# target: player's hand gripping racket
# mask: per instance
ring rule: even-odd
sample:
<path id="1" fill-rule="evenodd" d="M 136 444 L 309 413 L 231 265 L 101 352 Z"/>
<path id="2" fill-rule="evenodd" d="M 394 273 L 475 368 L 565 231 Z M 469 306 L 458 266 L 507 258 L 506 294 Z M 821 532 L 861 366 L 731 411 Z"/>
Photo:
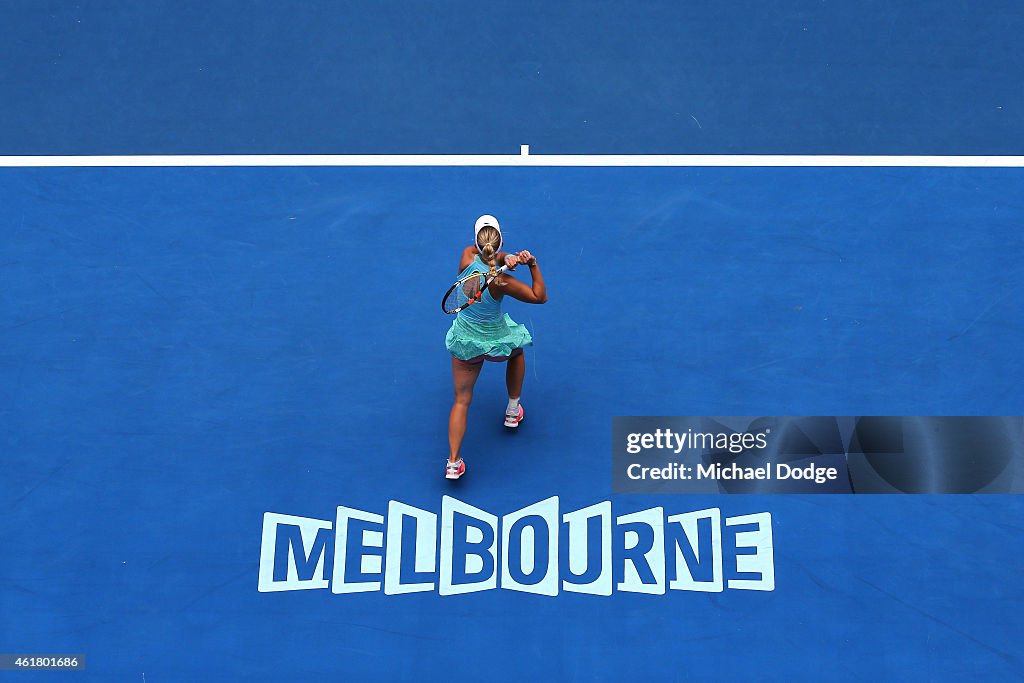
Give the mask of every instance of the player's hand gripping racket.
<path id="1" fill-rule="evenodd" d="M 449 288 L 442 300 L 442 310 L 447 314 L 456 314 L 471 305 L 479 301 L 482 297 L 484 292 L 497 276 L 507 271 L 507 266 L 498 267 L 494 276 L 486 272 L 480 272 L 472 273 L 460 279 Z"/>

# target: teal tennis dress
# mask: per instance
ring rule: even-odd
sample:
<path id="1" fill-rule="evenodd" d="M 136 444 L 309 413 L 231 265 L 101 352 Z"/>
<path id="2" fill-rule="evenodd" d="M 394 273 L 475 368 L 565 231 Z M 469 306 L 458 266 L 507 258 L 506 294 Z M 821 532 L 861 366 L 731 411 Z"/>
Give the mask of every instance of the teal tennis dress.
<path id="1" fill-rule="evenodd" d="M 508 357 L 516 350 L 532 344 L 532 338 L 526 327 L 513 321 L 508 315 L 502 313 L 500 300 L 493 298 L 488 288 L 477 303 L 471 305 L 458 313 L 445 339 L 446 347 L 452 355 L 461 360 L 471 360 L 482 356 L 499 357 Z M 474 272 L 488 272 L 489 268 L 477 255 L 473 261 L 458 277 L 461 278 Z"/>

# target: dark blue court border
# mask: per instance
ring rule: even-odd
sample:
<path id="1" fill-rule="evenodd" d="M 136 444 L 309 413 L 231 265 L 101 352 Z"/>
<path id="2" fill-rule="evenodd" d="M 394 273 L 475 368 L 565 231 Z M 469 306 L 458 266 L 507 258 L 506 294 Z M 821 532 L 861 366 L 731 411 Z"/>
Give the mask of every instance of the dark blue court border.
<path id="1" fill-rule="evenodd" d="M 725 3 L 449 2 L 442 6 L 388 0 L 373 3 L 169 2 L 120 3 L 108 1 L 84 4 L 4 2 L 0 9 L 0 154 L 359 153 L 515 153 L 521 144 L 531 144 L 534 153 L 1007 154 L 1023 154 L 1024 62 L 1018 44 L 1024 32 L 1024 8 L 1009 0 L 834 3 L 793 0 Z"/>

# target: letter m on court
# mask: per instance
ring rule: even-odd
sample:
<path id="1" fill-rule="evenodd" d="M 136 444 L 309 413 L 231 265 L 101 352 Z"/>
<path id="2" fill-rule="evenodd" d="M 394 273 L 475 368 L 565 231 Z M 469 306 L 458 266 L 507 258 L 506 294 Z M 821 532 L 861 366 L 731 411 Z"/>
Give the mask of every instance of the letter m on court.
<path id="1" fill-rule="evenodd" d="M 332 546 L 332 523 L 328 521 L 266 512 L 264 516 L 259 570 L 258 591 L 263 592 L 287 591 L 310 589 L 323 589 L 328 588 L 332 562 L 328 555 Z"/>

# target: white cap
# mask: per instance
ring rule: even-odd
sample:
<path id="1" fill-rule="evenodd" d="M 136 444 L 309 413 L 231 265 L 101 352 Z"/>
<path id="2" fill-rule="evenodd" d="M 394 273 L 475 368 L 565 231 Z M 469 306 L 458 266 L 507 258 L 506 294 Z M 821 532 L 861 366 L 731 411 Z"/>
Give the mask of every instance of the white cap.
<path id="1" fill-rule="evenodd" d="M 499 243 L 496 249 L 496 252 L 500 250 L 503 243 L 503 239 L 498 221 L 493 215 L 482 215 L 477 220 L 475 224 L 474 241 L 474 245 L 478 245 L 477 238 L 478 234 L 481 229 L 486 226 L 491 226 L 498 230 L 499 234 Z"/>

